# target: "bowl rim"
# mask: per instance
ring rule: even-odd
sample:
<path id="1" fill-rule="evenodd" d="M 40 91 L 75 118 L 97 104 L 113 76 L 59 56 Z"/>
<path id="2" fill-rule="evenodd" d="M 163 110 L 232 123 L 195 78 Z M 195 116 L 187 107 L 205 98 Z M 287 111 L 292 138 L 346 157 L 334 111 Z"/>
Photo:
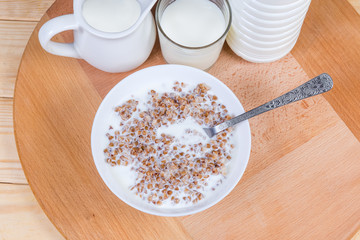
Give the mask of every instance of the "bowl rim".
<path id="1" fill-rule="evenodd" d="M 225 198 L 236 186 L 239 182 L 243 175 L 246 169 L 250 157 L 251 147 L 251 131 L 249 123 L 246 119 L 244 122 L 246 129 L 248 139 L 246 148 L 248 151 L 244 154 L 246 161 L 244 162 L 244 166 L 234 178 L 235 178 L 233 182 L 229 183 L 230 186 L 227 191 L 224 191 L 223 195 L 214 201 L 207 204 L 201 207 L 190 210 L 184 212 L 178 211 L 169 213 L 167 212 L 158 212 L 144 208 L 127 199 L 123 197 L 118 195 L 116 191 L 111 186 L 103 175 L 103 173 L 100 169 L 96 160 L 95 147 L 95 138 L 94 129 L 98 120 L 101 108 L 106 104 L 107 100 L 117 89 L 123 85 L 127 84 L 128 81 L 131 80 L 130 76 L 134 77 L 138 72 L 151 71 L 155 69 L 161 71 L 165 69 L 176 69 L 184 71 L 194 71 L 201 72 L 204 76 L 204 80 L 206 83 L 206 78 L 211 78 L 216 81 L 226 89 L 228 89 L 234 96 L 237 99 L 236 95 L 221 81 L 212 75 L 206 72 L 199 69 L 183 65 L 169 64 L 162 65 L 158 65 L 145 68 L 135 72 L 129 75 L 116 84 L 107 94 L 103 99 L 101 103 L 98 108 L 94 118 L 92 127 L 91 132 L 91 148 L 93 160 L 96 167 L 97 171 L 100 176 L 102 180 L 110 191 L 122 201 L 128 205 L 140 211 L 150 214 L 158 216 L 174 217 L 183 216 L 194 214 L 205 210 L 213 206 Z M 243 112 L 244 110 L 239 100 L 238 101 L 239 106 Z"/>

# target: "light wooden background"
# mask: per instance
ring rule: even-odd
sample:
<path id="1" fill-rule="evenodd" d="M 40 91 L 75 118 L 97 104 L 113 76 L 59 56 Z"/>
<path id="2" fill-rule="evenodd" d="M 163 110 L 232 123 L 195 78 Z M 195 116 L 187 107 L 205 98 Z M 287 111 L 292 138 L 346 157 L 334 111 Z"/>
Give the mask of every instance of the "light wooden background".
<path id="1" fill-rule="evenodd" d="M 55 0 L 0 0 L 0 240 L 11 239 L 34 239 L 38 240 L 45 239 L 64 239 L 47 218 L 36 201 L 28 185 L 20 164 L 17 154 L 13 132 L 12 108 L 13 100 L 13 93 L 17 72 L 21 57 L 29 37 L 34 28 L 41 17 Z M 358 12 L 360 15 L 360 0 L 348 0 Z M 360 240 L 360 230 L 352 239 Z"/>

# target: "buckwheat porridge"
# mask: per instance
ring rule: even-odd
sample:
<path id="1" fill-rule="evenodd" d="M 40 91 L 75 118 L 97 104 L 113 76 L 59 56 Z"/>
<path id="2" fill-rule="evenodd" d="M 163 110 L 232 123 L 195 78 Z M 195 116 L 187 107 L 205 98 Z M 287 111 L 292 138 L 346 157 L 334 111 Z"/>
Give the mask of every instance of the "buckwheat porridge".
<path id="1" fill-rule="evenodd" d="M 181 82 L 176 82 L 168 90 L 163 92 L 152 90 L 142 96 L 135 96 L 113 109 L 117 119 L 110 125 L 106 136 L 108 140 L 104 153 L 105 162 L 113 167 L 115 174 L 121 175 L 121 181 L 134 195 L 148 203 L 161 206 L 187 206 L 199 202 L 215 191 L 226 177 L 228 166 L 231 161 L 232 151 L 234 147 L 233 134 L 231 128 L 210 139 L 201 128 L 212 126 L 231 118 L 226 108 L 212 92 L 207 85 L 202 83 L 195 86 L 186 85 Z"/>

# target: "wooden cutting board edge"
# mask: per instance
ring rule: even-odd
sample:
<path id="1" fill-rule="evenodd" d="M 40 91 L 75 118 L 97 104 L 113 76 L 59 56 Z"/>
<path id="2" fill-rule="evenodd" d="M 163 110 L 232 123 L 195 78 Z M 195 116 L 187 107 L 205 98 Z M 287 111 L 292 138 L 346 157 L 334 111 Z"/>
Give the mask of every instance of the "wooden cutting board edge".
<path id="1" fill-rule="evenodd" d="M 43 19 L 47 17 L 47 16 L 46 12 L 41 18 L 30 36 L 23 53 L 21 59 L 17 73 L 16 82 L 15 80 L 13 107 L 13 113 L 15 113 L 16 99 L 15 97 L 17 92 L 17 87 L 19 80 L 18 78 L 23 62 L 22 60 L 25 53 L 26 53 L 29 46 L 28 45 L 29 41 L 31 40 L 33 35 L 36 34 L 36 30 L 39 26 Z M 29 184 L 29 186 L 36 200 L 41 208 L 43 212 L 52 224 L 56 229 L 64 238 L 64 239 L 68 239 L 64 232 L 59 228 L 57 224 L 55 224 L 53 220 L 47 211 L 45 211 L 45 208 L 40 198 L 34 192 L 33 185 Z M 25 168 L 24 164 L 22 160 L 21 154 L 19 150 L 19 144 L 17 135 L 16 124 L 16 114 L 13 114 L 13 115 L 14 137 L 17 151 L 22 168 L 23 169 Z M 29 179 L 28 175 L 25 170 L 24 173 L 25 177 L 28 184 L 30 179 Z M 49 9 L 52 8 L 56 2 L 52 3 Z"/>

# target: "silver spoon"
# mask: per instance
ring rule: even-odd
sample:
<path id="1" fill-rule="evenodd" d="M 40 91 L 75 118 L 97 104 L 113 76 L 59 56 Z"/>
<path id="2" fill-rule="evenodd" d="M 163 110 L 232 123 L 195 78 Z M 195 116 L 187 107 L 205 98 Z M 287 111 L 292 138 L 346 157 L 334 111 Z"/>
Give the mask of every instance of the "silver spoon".
<path id="1" fill-rule="evenodd" d="M 323 73 L 300 86 L 288 92 L 283 95 L 249 111 L 242 114 L 224 122 L 213 127 L 207 128 L 203 128 L 206 133 L 210 138 L 222 131 L 239 123 L 240 122 L 274 109 L 294 102 L 326 92 L 333 88 L 333 82 L 331 77 L 327 74 Z"/>

